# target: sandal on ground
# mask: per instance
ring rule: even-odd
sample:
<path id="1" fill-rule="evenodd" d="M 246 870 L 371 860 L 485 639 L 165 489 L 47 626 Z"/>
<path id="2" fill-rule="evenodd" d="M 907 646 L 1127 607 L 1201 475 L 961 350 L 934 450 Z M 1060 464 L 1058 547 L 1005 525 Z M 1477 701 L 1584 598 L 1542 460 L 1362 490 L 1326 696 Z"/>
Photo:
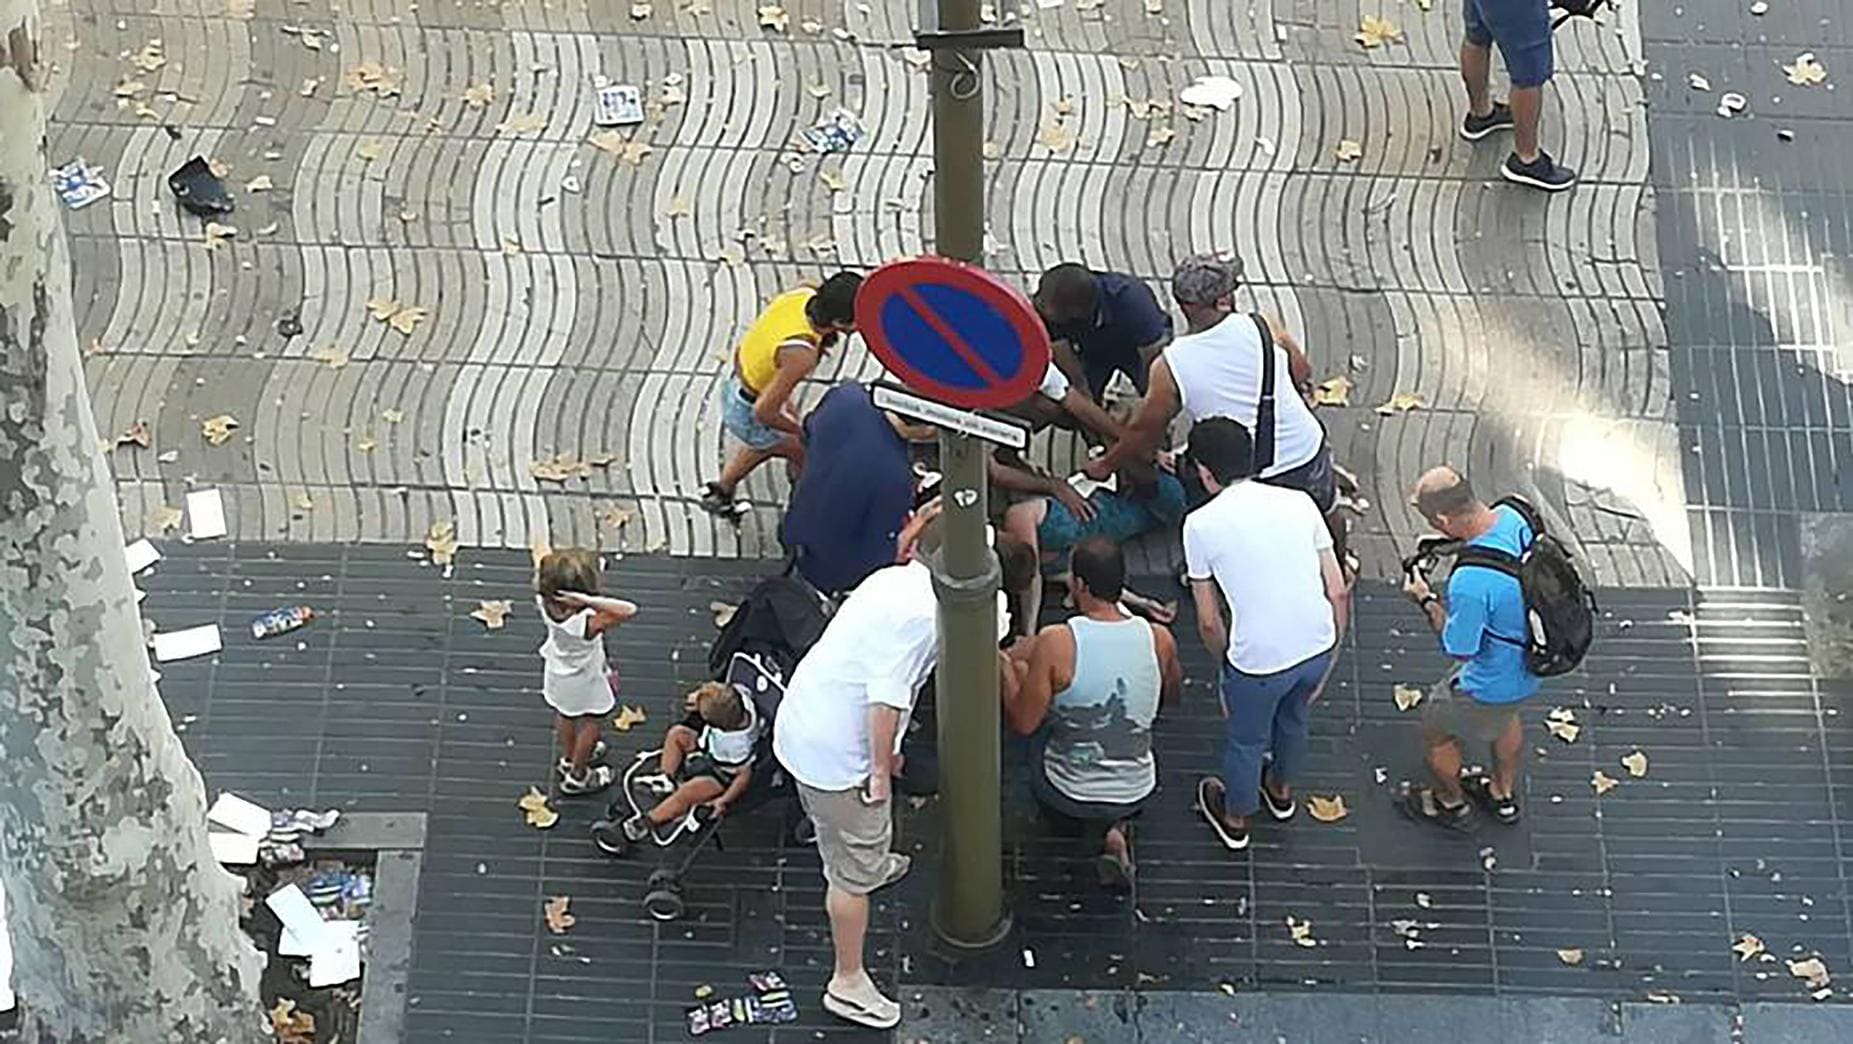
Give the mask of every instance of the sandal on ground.
<path id="1" fill-rule="evenodd" d="M 1477 828 L 1477 818 L 1471 803 L 1463 801 L 1460 805 L 1450 808 L 1442 803 L 1431 787 L 1403 783 L 1399 789 L 1396 801 L 1398 810 L 1413 820 L 1427 822 L 1463 833 L 1470 833 Z"/>
<path id="2" fill-rule="evenodd" d="M 602 739 L 597 741 L 589 759 L 589 763 L 596 762 L 603 762 L 608 754 L 608 744 Z M 557 769 L 562 777 L 570 773 L 570 758 L 561 758 L 557 763 Z"/>
<path id="3" fill-rule="evenodd" d="M 1214 777 L 1204 777 L 1198 782 L 1197 793 L 1199 809 L 1218 837 L 1229 851 L 1243 851 L 1250 845 L 1250 832 L 1245 829 L 1238 831 L 1232 829 L 1224 820 L 1224 790 L 1222 782 Z"/>
<path id="4" fill-rule="evenodd" d="M 1481 774 L 1462 777 L 1461 788 L 1465 794 L 1484 809 L 1498 822 L 1504 825 L 1514 825 L 1521 819 L 1521 812 L 1515 794 L 1506 798 L 1497 798 L 1490 792 L 1490 778 Z"/>
<path id="5" fill-rule="evenodd" d="M 580 796 L 599 792 L 611 786 L 616 778 L 616 772 L 608 765 L 590 765 L 583 776 L 576 778 L 569 775 L 562 779 L 559 785 L 559 791 L 564 796 Z"/>
<path id="6" fill-rule="evenodd" d="M 1284 804 L 1280 804 L 1264 783 L 1260 788 L 1261 799 L 1263 807 L 1267 810 L 1271 818 L 1277 822 L 1285 822 L 1291 820 L 1297 812 L 1297 803 L 1290 795 Z"/>
<path id="7" fill-rule="evenodd" d="M 854 997 L 838 992 L 833 988 L 827 988 L 822 999 L 823 1007 L 838 1017 L 873 1029 L 884 1030 L 893 1028 L 900 1023 L 901 1013 L 899 1004 L 883 995 L 870 983 L 865 996 Z"/>

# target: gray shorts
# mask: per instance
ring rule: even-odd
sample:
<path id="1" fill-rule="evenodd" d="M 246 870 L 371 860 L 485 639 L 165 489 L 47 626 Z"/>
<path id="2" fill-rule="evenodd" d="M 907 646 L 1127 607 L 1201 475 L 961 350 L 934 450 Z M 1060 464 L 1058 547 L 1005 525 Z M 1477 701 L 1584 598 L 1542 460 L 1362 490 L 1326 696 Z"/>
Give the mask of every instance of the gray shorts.
<path id="1" fill-rule="evenodd" d="M 889 867 L 888 860 L 892 838 L 892 801 L 871 805 L 864 802 L 860 788 L 835 791 L 819 790 L 797 782 L 801 804 L 813 823 L 824 876 L 827 883 L 851 895 L 866 895 L 884 883 Z"/>
<path id="2" fill-rule="evenodd" d="M 1422 724 L 1431 732 L 1452 736 L 1463 742 L 1492 743 L 1504 734 L 1518 715 L 1518 704 L 1488 704 L 1480 701 L 1455 686 L 1455 675 L 1451 673 L 1430 689 L 1422 706 Z"/>

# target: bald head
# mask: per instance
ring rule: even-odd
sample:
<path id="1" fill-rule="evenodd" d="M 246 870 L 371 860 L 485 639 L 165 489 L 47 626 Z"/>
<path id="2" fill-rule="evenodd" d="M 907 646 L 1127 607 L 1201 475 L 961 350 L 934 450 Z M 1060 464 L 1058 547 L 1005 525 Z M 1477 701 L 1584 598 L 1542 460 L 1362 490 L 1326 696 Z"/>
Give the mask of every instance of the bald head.
<path id="1" fill-rule="evenodd" d="M 1414 503 L 1422 515 L 1432 523 L 1452 519 L 1461 519 L 1476 514 L 1483 507 L 1465 477 L 1451 467 L 1444 465 L 1429 469 L 1417 481 L 1414 491 Z"/>

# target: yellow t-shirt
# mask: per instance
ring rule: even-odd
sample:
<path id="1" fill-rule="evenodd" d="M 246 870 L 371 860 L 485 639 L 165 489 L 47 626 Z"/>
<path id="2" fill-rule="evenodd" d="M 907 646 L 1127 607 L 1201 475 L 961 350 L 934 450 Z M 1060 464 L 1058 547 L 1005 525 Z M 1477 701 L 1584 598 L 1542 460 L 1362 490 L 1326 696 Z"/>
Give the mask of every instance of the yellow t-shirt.
<path id="1" fill-rule="evenodd" d="M 814 347 L 821 346 L 822 336 L 812 327 L 805 308 L 816 293 L 815 289 L 806 287 L 788 291 L 774 298 L 751 325 L 736 350 L 737 367 L 743 384 L 749 393 L 757 396 L 773 381 L 777 367 L 777 354 L 780 347 L 793 341 L 801 341 Z"/>

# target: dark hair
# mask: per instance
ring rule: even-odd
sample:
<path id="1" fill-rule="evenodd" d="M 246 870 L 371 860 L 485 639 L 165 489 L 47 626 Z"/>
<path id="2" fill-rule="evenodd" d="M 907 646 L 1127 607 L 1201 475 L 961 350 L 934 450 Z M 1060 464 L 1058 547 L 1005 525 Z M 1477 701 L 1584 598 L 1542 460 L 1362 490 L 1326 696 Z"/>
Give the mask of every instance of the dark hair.
<path id="1" fill-rule="evenodd" d="M 815 325 L 838 324 L 849 325 L 855 323 L 855 300 L 863 280 L 860 274 L 849 271 L 841 271 L 827 278 L 807 305 L 807 316 Z"/>
<path id="2" fill-rule="evenodd" d="M 1083 539 L 1072 548 L 1070 555 L 1070 569 L 1073 576 L 1084 583 L 1088 592 L 1095 597 L 1111 601 L 1118 599 L 1124 589 L 1126 569 L 1124 557 L 1120 546 L 1103 535 L 1093 535 Z"/>
<path id="3" fill-rule="evenodd" d="M 536 582 L 538 593 L 547 598 L 555 598 L 563 589 L 585 594 L 597 594 L 600 585 L 598 553 L 587 549 L 569 548 L 549 553 L 543 557 L 537 569 Z"/>
<path id="4" fill-rule="evenodd" d="M 1002 589 L 1013 595 L 1027 590 L 1036 576 L 1039 566 L 1036 554 L 1027 543 L 1005 534 L 999 533 L 996 538 L 994 548 L 1000 563 Z"/>
<path id="5" fill-rule="evenodd" d="M 1046 322 L 1058 325 L 1075 322 L 1092 317 L 1097 308 L 1098 290 L 1094 273 L 1082 264 L 1069 262 L 1056 265 L 1041 274 L 1035 296 L 1035 303 Z"/>
<path id="6" fill-rule="evenodd" d="M 1416 507 L 1427 518 L 1458 515 L 1475 504 L 1478 500 L 1466 477 L 1457 472 L 1452 472 L 1455 481 L 1419 492 L 1416 497 Z"/>
<path id="7" fill-rule="evenodd" d="M 1254 472 L 1254 445 L 1249 431 L 1237 421 L 1224 417 L 1212 417 L 1198 422 L 1191 428 L 1188 439 L 1188 451 L 1191 458 L 1206 468 L 1217 481 L 1224 485 L 1251 477 Z"/>

